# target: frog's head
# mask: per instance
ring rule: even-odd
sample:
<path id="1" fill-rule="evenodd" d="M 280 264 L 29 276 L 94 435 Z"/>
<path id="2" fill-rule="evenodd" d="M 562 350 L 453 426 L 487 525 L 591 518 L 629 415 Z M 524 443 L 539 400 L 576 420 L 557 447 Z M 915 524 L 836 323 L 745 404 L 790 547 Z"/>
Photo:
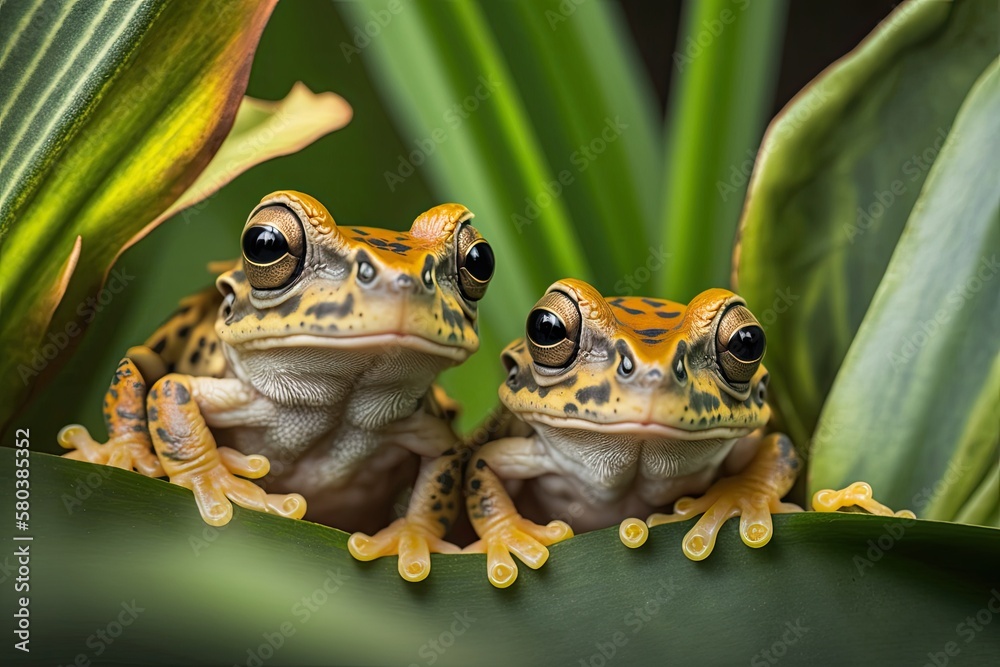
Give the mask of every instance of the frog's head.
<path id="1" fill-rule="evenodd" d="M 469 222 L 473 214 L 459 204 L 442 204 L 417 217 L 408 232 L 337 225 L 325 207 L 312 197 L 293 191 L 279 191 L 264 197 L 249 215 L 241 239 L 242 256 L 237 268 L 218 277 L 217 285 L 225 296 L 217 327 L 221 339 L 242 356 L 258 351 L 326 348 L 351 351 L 357 355 L 409 350 L 408 358 L 431 358 L 443 366 L 461 362 L 478 348 L 477 301 L 484 296 L 494 270 L 494 257 L 489 245 Z"/>
<path id="2" fill-rule="evenodd" d="M 514 342 L 502 354 L 509 376 L 499 392 L 503 403 L 522 419 L 542 430 L 573 429 L 576 439 L 628 435 L 631 439 L 684 441 L 727 440 L 740 437 L 765 424 L 770 414 L 765 398 L 768 375 L 761 362 L 765 346 L 764 332 L 741 298 L 724 289 L 711 289 L 695 297 L 687 307 L 665 300 L 635 297 L 604 298 L 595 288 L 579 280 L 562 280 L 552 285 L 528 314 L 525 338 Z"/>

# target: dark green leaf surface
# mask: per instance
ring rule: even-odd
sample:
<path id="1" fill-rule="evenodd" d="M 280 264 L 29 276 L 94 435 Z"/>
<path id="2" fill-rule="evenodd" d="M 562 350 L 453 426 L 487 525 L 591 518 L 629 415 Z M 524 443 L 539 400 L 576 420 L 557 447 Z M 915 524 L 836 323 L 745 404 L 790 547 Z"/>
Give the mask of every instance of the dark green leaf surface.
<path id="1" fill-rule="evenodd" d="M 174 0 L 96 3 L 46 0 L 11 0 L 0 7 L 0 77 L 5 83 L 0 109 L 0 229 L 3 244 L 0 277 L 3 305 L 0 334 L 5 353 L 0 364 L 0 425 L 7 421 L 30 385 L 58 354 L 76 341 L 95 313 L 93 298 L 121 247 L 183 193 L 209 161 L 230 128 L 247 82 L 252 53 L 275 0 L 236 0 L 192 10 L 190 3 Z"/>
<path id="2" fill-rule="evenodd" d="M 836 63 L 794 99 L 769 128 L 753 175 L 742 222 L 742 251 L 737 254 L 738 289 L 765 326 L 768 338 L 767 364 L 773 379 L 772 400 L 788 433 L 804 449 L 814 432 L 823 402 L 880 281 L 926 177 L 971 86 L 997 54 L 998 5 L 994 2 L 917 0 L 900 6 L 858 49 Z"/>
<path id="3" fill-rule="evenodd" d="M 553 547 L 550 561 L 538 572 L 525 569 L 511 589 L 495 590 L 487 582 L 483 555 L 434 556 L 432 577 L 416 586 L 399 580 L 393 559 L 360 565 L 346 554 L 346 534 L 320 526 L 239 510 L 230 526 L 218 530 L 202 524 L 188 490 L 130 473 L 35 454 L 30 457 L 32 487 L 30 541 L 32 643 L 30 656 L 17 655 L 18 664 L 69 664 L 80 654 L 98 664 L 244 664 L 262 654 L 267 665 L 336 664 L 500 665 L 525 664 L 596 665 L 611 651 L 624 664 L 768 664 L 765 650 L 794 664 L 921 664 L 953 642 L 965 664 L 981 664 L 1000 650 L 1000 634 L 974 631 L 965 619 L 986 613 L 997 592 L 995 564 L 1000 556 L 1000 531 L 961 525 L 860 516 L 804 514 L 776 518 L 776 537 L 762 550 L 747 549 L 738 539 L 735 521 L 727 525 L 711 558 L 698 564 L 685 559 L 678 545 L 689 524 L 657 526 L 643 549 L 624 549 L 613 529 L 590 533 Z M 143 609 L 110 645 L 91 637 L 123 613 L 123 603 Z M 13 451 L 0 449 L 0 502 L 13 506 Z M 9 642 L 1 650 L 6 662 L 13 651 Z M 281 647 L 270 652 L 267 637 Z"/>
<path id="4" fill-rule="evenodd" d="M 995 479 L 982 476 L 1000 457 L 1000 262 L 1000 169 L 996 158 L 1000 128 L 1000 65 L 994 63 L 971 90 L 931 171 L 823 409 L 817 432 L 824 436 L 813 443 L 810 471 L 810 489 L 841 486 L 859 478 L 873 485 L 882 501 L 894 507 L 906 506 L 928 519 L 955 520 L 962 506 L 973 497 L 980 482 L 992 483 L 993 499 L 1000 495 Z M 970 515 L 986 522 L 989 513 L 977 511 Z"/>

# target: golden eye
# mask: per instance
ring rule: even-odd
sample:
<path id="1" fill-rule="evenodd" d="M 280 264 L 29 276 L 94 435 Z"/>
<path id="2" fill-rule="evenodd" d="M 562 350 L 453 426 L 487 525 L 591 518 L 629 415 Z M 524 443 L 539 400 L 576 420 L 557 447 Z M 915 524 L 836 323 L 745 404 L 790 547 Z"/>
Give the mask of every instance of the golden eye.
<path id="1" fill-rule="evenodd" d="M 526 337 L 530 354 L 537 365 L 553 368 L 562 368 L 568 366 L 574 359 L 578 350 L 581 322 L 581 316 L 575 301 L 562 292 L 550 292 L 540 300 L 529 314 L 526 325 Z"/>
<path id="2" fill-rule="evenodd" d="M 470 301 L 478 301 L 484 296 L 495 269 L 495 258 L 491 246 L 469 225 L 465 223 L 459 233 L 458 240 L 458 267 L 459 287 L 463 296 Z"/>
<path id="3" fill-rule="evenodd" d="M 766 340 L 764 332 L 755 318 L 745 306 L 737 304 L 730 307 L 723 313 L 718 326 L 716 345 L 718 365 L 723 378 L 735 388 L 741 391 L 748 389 L 748 384 L 759 367 L 766 348 Z"/>
<path id="4" fill-rule="evenodd" d="M 248 222 L 241 239 L 244 261 L 244 270 L 250 283 L 254 288 L 263 290 L 280 288 L 288 284 L 298 275 L 303 261 L 305 244 L 304 232 L 299 218 L 289 209 L 280 205 L 270 205 L 257 210 Z"/>

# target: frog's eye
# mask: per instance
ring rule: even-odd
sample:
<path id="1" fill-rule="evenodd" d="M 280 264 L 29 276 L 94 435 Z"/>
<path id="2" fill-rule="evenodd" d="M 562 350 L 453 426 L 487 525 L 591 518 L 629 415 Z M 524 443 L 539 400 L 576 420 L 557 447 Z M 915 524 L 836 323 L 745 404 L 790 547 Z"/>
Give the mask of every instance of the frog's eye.
<path id="1" fill-rule="evenodd" d="M 526 325 L 526 335 L 529 351 L 535 363 L 541 366 L 553 368 L 562 368 L 568 366 L 574 359 L 578 350 L 581 322 L 581 315 L 575 302 L 565 294 L 558 292 L 551 292 L 543 297 L 529 314 Z"/>
<path id="2" fill-rule="evenodd" d="M 298 217 L 289 209 L 280 205 L 264 206 L 256 211 L 248 222 L 243 233 L 241 243 L 244 261 L 244 271 L 251 285 L 256 289 L 268 290 L 282 287 L 290 283 L 299 273 L 303 261 L 305 243 L 302 225 Z"/>
<path id="3" fill-rule="evenodd" d="M 755 318 L 746 307 L 738 304 L 732 306 L 724 312 L 719 322 L 716 345 L 719 369 L 722 375 L 735 389 L 746 390 L 751 379 L 758 369 L 766 347 L 765 333 Z"/>
<path id="4" fill-rule="evenodd" d="M 462 226 L 458 236 L 458 255 L 457 259 L 459 286 L 462 295 L 470 301 L 478 301 L 484 296 L 495 269 L 495 259 L 491 246 L 468 224 Z"/>

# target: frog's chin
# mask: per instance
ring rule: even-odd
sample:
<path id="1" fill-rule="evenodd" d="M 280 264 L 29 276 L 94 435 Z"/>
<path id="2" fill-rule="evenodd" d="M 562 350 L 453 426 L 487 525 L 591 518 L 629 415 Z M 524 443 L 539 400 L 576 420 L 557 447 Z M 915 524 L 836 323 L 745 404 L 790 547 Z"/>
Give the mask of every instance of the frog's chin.
<path id="1" fill-rule="evenodd" d="M 469 350 L 436 342 L 414 334 L 386 333 L 352 336 L 321 336 L 309 334 L 295 334 L 284 336 L 260 338 L 241 343 L 236 347 L 244 351 L 258 351 L 285 348 L 322 348 L 340 350 L 349 350 L 376 355 L 380 354 L 390 356 L 394 349 L 402 348 L 451 360 L 460 364 L 471 354 Z"/>
<path id="2" fill-rule="evenodd" d="M 720 426 L 695 430 L 689 430 L 658 423 L 631 421 L 599 422 L 577 417 L 558 416 L 542 413 L 534 412 L 521 415 L 521 419 L 529 423 L 536 423 L 560 429 L 575 429 L 609 434 L 632 435 L 648 438 L 655 438 L 696 441 L 714 439 L 736 439 L 750 434 L 757 427 L 728 427 Z"/>

